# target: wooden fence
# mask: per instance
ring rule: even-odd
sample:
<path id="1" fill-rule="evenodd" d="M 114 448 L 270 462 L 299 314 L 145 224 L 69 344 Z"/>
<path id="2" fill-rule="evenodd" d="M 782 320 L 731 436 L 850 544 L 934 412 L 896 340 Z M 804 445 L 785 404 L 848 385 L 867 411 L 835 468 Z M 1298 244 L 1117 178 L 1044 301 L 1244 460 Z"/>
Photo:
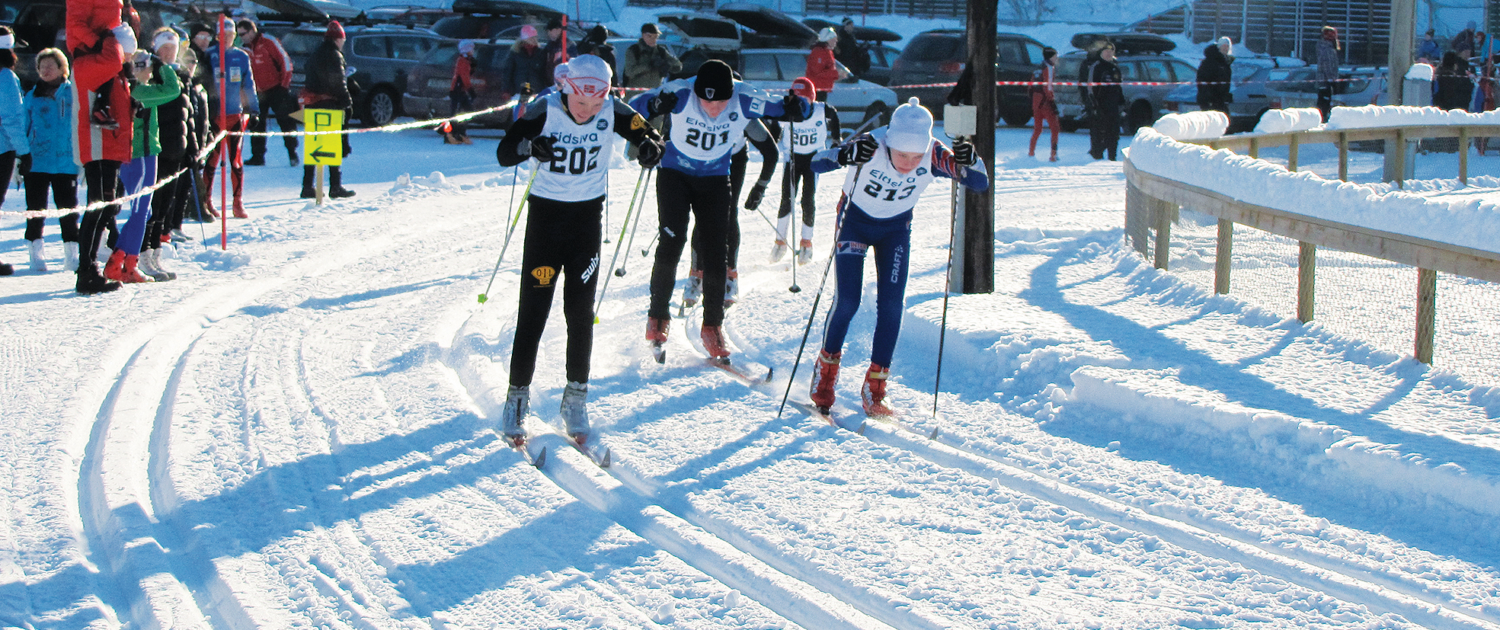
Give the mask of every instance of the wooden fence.
<path id="1" fill-rule="evenodd" d="M 1234 224 L 1240 224 L 1299 241 L 1297 318 L 1305 323 L 1313 320 L 1315 311 L 1316 255 L 1319 247 L 1357 253 L 1418 268 L 1414 357 L 1425 363 L 1432 364 L 1435 329 L 1437 271 L 1500 284 L 1500 254 L 1288 212 L 1232 198 L 1214 191 L 1142 171 L 1126 160 L 1124 167 L 1127 182 L 1126 230 L 1134 248 L 1164 271 L 1168 268 L 1171 226 L 1177 219 L 1180 206 L 1218 218 L 1214 281 L 1215 293 L 1226 294 L 1230 291 Z M 1463 150 L 1473 137 L 1500 137 L 1500 126 L 1421 126 L 1243 135 L 1187 142 L 1258 156 L 1260 149 L 1288 146 L 1288 171 L 1298 169 L 1298 147 L 1309 144 L 1333 143 L 1339 146 L 1339 179 L 1347 181 L 1349 142 L 1385 139 L 1389 156 L 1397 161 L 1395 173 L 1404 173 L 1405 150 L 1393 150 L 1420 139 L 1456 137 Z M 1459 180 L 1467 185 L 1467 150 L 1459 151 Z"/>

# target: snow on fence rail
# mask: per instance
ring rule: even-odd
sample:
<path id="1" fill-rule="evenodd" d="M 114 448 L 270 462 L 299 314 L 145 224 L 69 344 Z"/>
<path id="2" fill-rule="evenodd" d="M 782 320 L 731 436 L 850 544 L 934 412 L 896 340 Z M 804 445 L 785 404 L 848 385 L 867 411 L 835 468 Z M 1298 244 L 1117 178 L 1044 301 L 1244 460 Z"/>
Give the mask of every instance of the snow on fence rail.
<path id="1" fill-rule="evenodd" d="M 1165 271 L 1169 258 L 1171 228 L 1182 206 L 1217 218 L 1218 228 L 1214 265 L 1214 291 L 1223 295 L 1229 292 L 1235 223 L 1298 241 L 1297 318 L 1305 323 L 1314 320 L 1317 250 L 1320 246 L 1412 266 L 1418 268 L 1414 357 L 1425 363 L 1432 364 L 1438 271 L 1500 284 L 1500 205 L 1478 201 L 1446 202 L 1402 192 L 1384 193 L 1370 186 L 1324 179 L 1310 172 L 1297 172 L 1297 147 L 1305 143 L 1338 143 L 1340 180 L 1347 180 L 1348 143 L 1357 140 L 1388 140 L 1399 146 L 1421 138 L 1459 137 L 1462 147 L 1470 137 L 1500 137 L 1500 124 L 1474 124 L 1466 117 L 1423 118 L 1408 111 L 1418 108 L 1376 108 L 1398 110 L 1386 115 L 1364 111 L 1344 118 L 1339 129 L 1329 125 L 1310 130 L 1179 141 L 1148 128 L 1137 133 L 1124 165 L 1127 182 L 1126 231 L 1134 247 Z M 1286 167 L 1258 159 L 1259 149 L 1287 145 L 1289 158 Z M 1403 118 L 1432 123 L 1417 126 L 1373 127 L 1367 125 Z M 1467 183 L 1466 154 L 1461 151 L 1459 181 Z M 1402 174 L 1406 151 L 1390 151 Z M 1235 154 L 1233 149 L 1244 149 L 1249 155 Z"/>

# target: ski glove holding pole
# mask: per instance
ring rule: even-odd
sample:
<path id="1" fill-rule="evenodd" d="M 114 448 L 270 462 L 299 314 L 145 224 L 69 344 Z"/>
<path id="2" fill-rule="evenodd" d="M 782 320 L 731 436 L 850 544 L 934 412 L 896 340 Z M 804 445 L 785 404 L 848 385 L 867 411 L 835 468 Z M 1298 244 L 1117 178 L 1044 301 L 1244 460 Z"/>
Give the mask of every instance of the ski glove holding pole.
<path id="1" fill-rule="evenodd" d="M 838 161 L 841 166 L 861 165 L 870 161 L 878 150 L 879 144 L 874 138 L 868 135 L 862 135 L 840 148 L 838 155 Z M 970 152 L 972 156 L 972 146 Z"/>
<path id="2" fill-rule="evenodd" d="M 517 153 L 522 156 L 529 156 L 541 162 L 549 162 L 555 159 L 553 152 L 555 139 L 550 136 L 540 135 L 533 138 L 523 139 L 517 146 Z"/>
<path id="3" fill-rule="evenodd" d="M 637 158 L 640 166 L 645 169 L 653 168 L 659 164 L 663 156 L 664 149 L 661 143 L 649 139 L 637 145 L 638 154 Z"/>
<path id="4" fill-rule="evenodd" d="M 749 210 L 753 210 L 757 209 L 763 198 L 767 185 L 767 181 L 763 180 L 757 180 L 748 193 L 745 202 L 745 209 Z"/>
<path id="5" fill-rule="evenodd" d="M 648 105 L 648 110 L 650 117 L 654 117 L 667 115 L 673 112 L 678 103 L 678 96 L 673 92 L 662 92 L 651 99 Z"/>
<path id="6" fill-rule="evenodd" d="M 959 165 L 967 167 L 974 166 L 977 162 L 973 143 L 961 139 L 956 141 L 952 148 L 953 153 L 956 161 Z"/>

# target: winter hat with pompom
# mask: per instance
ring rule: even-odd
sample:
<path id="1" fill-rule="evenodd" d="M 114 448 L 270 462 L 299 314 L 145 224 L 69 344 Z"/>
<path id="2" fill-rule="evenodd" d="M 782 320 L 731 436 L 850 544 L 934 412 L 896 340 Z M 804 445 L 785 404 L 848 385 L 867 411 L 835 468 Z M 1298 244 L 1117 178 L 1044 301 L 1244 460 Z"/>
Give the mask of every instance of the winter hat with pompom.
<path id="1" fill-rule="evenodd" d="M 460 40 L 458 47 L 457 46 L 459 54 L 472 56 L 474 54 L 476 46 L 475 41 L 470 39 Z"/>
<path id="2" fill-rule="evenodd" d="M 342 26 L 338 21 L 334 20 L 328 23 L 325 33 L 325 40 L 332 40 L 345 39 L 346 35 Z"/>
<path id="3" fill-rule="evenodd" d="M 837 40 L 838 38 L 837 32 L 831 27 L 825 27 L 818 32 L 818 41 L 823 42 L 832 42 Z"/>
<path id="4" fill-rule="evenodd" d="M 581 55 L 571 59 L 567 64 L 567 74 L 562 80 L 565 94 L 589 97 L 601 97 L 607 94 L 610 87 L 612 75 L 611 69 L 605 61 L 594 55 Z"/>
<path id="5" fill-rule="evenodd" d="M 895 150 L 910 152 L 925 152 L 930 148 L 932 140 L 931 131 L 934 119 L 931 113 L 921 105 L 916 97 L 911 97 L 908 102 L 896 108 L 891 116 L 891 121 L 887 128 L 886 139 L 887 146 Z"/>

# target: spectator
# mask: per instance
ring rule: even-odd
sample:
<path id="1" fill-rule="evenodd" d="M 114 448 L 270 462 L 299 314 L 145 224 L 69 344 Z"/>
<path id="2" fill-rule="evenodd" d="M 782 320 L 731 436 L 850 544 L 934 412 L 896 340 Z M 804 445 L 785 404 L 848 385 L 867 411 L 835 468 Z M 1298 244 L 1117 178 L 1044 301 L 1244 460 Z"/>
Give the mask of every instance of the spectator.
<path id="1" fill-rule="evenodd" d="M 240 219 L 249 218 L 242 204 L 243 184 L 243 159 L 241 147 L 243 136 L 232 134 L 253 126 L 246 118 L 254 118 L 259 106 L 249 54 L 241 48 L 229 46 L 221 66 L 221 42 L 216 42 L 207 50 L 212 87 L 211 94 L 219 95 L 220 102 L 211 106 L 219 129 L 232 133 L 219 144 L 209 164 L 220 164 L 222 152 L 227 151 L 232 191 L 232 217 Z M 211 168 L 205 171 L 206 186 L 211 189 L 215 170 Z M 227 33 L 220 38 L 227 44 Z M 330 30 L 338 23 L 330 22 Z"/>
<path id="2" fill-rule="evenodd" d="M 1034 127 L 1029 146 L 1029 156 L 1034 157 L 1037 142 L 1041 134 L 1044 121 L 1050 130 L 1051 140 L 1051 153 L 1049 161 L 1058 162 L 1059 120 L 1054 91 L 1055 69 L 1057 62 L 1057 51 L 1050 47 L 1045 47 L 1042 52 L 1043 60 L 1040 66 L 1032 75 L 1033 84 L 1030 88 Z"/>
<path id="3" fill-rule="evenodd" d="M 1322 29 L 1322 36 L 1317 45 L 1317 66 L 1316 79 L 1319 83 L 1317 107 L 1320 111 L 1323 122 L 1327 122 L 1331 114 L 1332 104 L 1332 99 L 1339 77 L 1338 71 L 1340 46 L 1337 35 L 1337 31 L 1334 27 L 1325 25 Z"/>
<path id="4" fill-rule="evenodd" d="M 346 122 L 352 113 L 352 100 L 346 79 L 345 62 L 341 51 L 346 41 L 345 33 L 339 21 L 331 21 L 326 30 L 323 43 L 310 55 L 306 70 L 306 82 L 300 99 L 307 109 L 323 109 L 344 110 Z M 342 187 L 341 166 L 329 166 L 329 197 L 344 198 L 355 196 L 354 192 Z M 315 167 L 305 164 L 301 198 L 316 198 L 317 192 L 314 187 Z M 352 151 L 347 134 L 341 134 L 343 156 L 347 157 Z"/>
<path id="5" fill-rule="evenodd" d="M 17 58 L 14 52 L 15 38 L 9 27 L 0 26 L 0 203 L 3 203 L 5 191 L 9 186 L 18 155 L 23 156 L 21 162 L 23 177 L 30 162 L 30 150 L 25 125 L 25 116 L 20 85 L 14 70 Z M 40 240 L 31 241 L 30 248 L 33 268 L 40 260 Z M 14 272 L 11 265 L 0 262 L 0 275 L 9 275 Z"/>
<path id="6" fill-rule="evenodd" d="M 153 278 L 142 274 L 138 267 L 151 213 L 151 193 L 143 192 L 157 181 L 157 158 L 161 148 L 158 135 L 158 108 L 176 98 L 181 90 L 176 73 L 149 52 L 140 49 L 133 55 L 131 67 L 133 79 L 131 96 L 139 105 L 133 124 L 132 160 L 121 167 L 120 176 L 127 195 L 143 194 L 130 200 L 131 216 L 121 229 L 116 248 L 112 253 L 105 271 L 106 278 L 126 283 L 152 282 Z"/>
<path id="7" fill-rule="evenodd" d="M 835 30 L 830 27 L 826 27 L 818 33 L 818 39 L 807 58 L 804 76 L 812 81 L 817 91 L 817 102 L 826 101 L 828 92 L 832 90 L 836 81 L 844 77 L 848 71 L 842 70 L 835 58 L 833 51 L 839 39 Z"/>
<path id="8" fill-rule="evenodd" d="M 293 63 L 279 42 L 271 35 L 259 32 L 256 24 L 249 20 L 240 20 L 235 27 L 249 58 L 259 103 L 258 117 L 252 131 L 266 132 L 268 115 L 274 113 L 281 132 L 296 132 L 298 122 L 291 116 L 297 109 L 296 99 L 291 96 L 290 89 L 293 72 Z M 264 165 L 267 140 L 266 136 L 255 136 L 250 139 L 251 157 L 246 165 Z M 290 164 L 293 168 L 298 164 L 297 141 L 295 136 L 282 136 Z"/>
<path id="9" fill-rule="evenodd" d="M 165 26 L 152 33 L 151 44 L 161 65 L 157 72 L 174 75 L 159 79 L 164 84 L 175 79 L 179 89 L 173 97 L 153 110 L 159 149 L 156 157 L 156 179 L 148 183 L 155 183 L 182 170 L 187 160 L 186 153 L 189 111 L 187 87 L 191 85 L 190 78 L 174 63 L 179 57 L 180 40 L 177 31 Z M 180 177 L 165 184 L 149 197 L 150 212 L 139 256 L 139 270 L 157 281 L 173 280 L 177 276 L 163 267 L 160 261 L 160 250 L 162 243 L 171 241 L 170 230 L 180 226 L 176 196 L 186 191 L 181 185 L 190 182 Z"/>
<path id="10" fill-rule="evenodd" d="M 545 65 L 541 76 L 551 76 L 557 65 L 565 63 L 572 57 L 577 55 L 576 45 L 569 44 L 564 48 L 566 33 L 566 29 L 561 18 L 557 17 L 550 19 L 546 27 L 548 42 L 543 50 L 545 61 Z"/>
<path id="11" fill-rule="evenodd" d="M 1094 117 L 1091 132 L 1092 157 L 1097 160 L 1106 157 L 1112 161 L 1116 160 L 1121 121 L 1121 112 L 1124 102 L 1120 71 L 1115 58 L 1115 49 L 1113 43 L 1106 43 L 1099 52 L 1099 59 L 1090 69 L 1091 99 L 1094 104 Z"/>
<path id="12" fill-rule="evenodd" d="M 862 76 L 868 71 L 870 64 L 868 53 L 860 46 L 856 37 L 854 21 L 850 17 L 845 17 L 842 22 L 834 58 L 855 76 Z"/>
<path id="13" fill-rule="evenodd" d="M 544 53 L 537 47 L 537 32 L 534 26 L 524 25 L 520 32 L 520 36 L 512 46 L 511 52 L 501 64 L 499 72 L 502 88 L 507 95 L 530 94 L 548 84 L 550 74 L 543 74 L 545 63 Z"/>
<path id="14" fill-rule="evenodd" d="M 1232 100 L 1231 88 L 1232 72 L 1232 41 L 1226 36 L 1204 49 L 1205 58 L 1199 65 L 1196 76 L 1197 86 L 1197 103 L 1201 111 L 1219 111 L 1229 115 L 1228 105 Z"/>
<path id="15" fill-rule="evenodd" d="M 78 206 L 77 187 L 78 166 L 74 161 L 72 127 L 69 123 L 74 97 L 72 86 L 68 79 L 69 67 L 66 55 L 60 49 L 48 48 L 39 52 L 35 58 L 39 80 L 25 96 L 25 122 L 31 159 L 22 158 L 22 173 L 28 210 L 46 210 L 47 194 L 50 188 L 56 208 L 72 208 Z M 71 213 L 58 218 L 63 245 L 63 270 L 77 270 L 79 251 L 78 213 Z M 42 256 L 42 233 L 44 218 L 31 218 L 27 220 L 25 237 L 30 244 L 32 271 L 47 271 Z"/>
<path id="16" fill-rule="evenodd" d="M 682 63 L 664 46 L 659 46 L 657 42 L 660 31 L 655 23 L 642 24 L 640 40 L 627 48 L 624 72 L 621 80 L 622 86 L 652 89 L 658 88 L 667 77 L 682 70 Z"/>
<path id="17" fill-rule="evenodd" d="M 135 52 L 135 32 L 121 19 L 128 14 L 119 0 L 68 0 L 67 5 L 66 40 L 69 48 L 74 52 L 73 67 L 76 155 L 83 168 L 88 203 L 111 201 L 118 197 L 120 165 L 131 160 L 133 124 L 119 124 L 118 115 L 129 121 L 130 95 L 121 75 L 126 54 Z M 75 291 L 84 295 L 115 291 L 119 285 L 106 279 L 97 264 L 101 238 L 113 223 L 120 207 L 111 205 L 83 213 L 80 223 L 80 248 Z M 92 103 L 88 109 L 82 103 Z"/>
<path id="18" fill-rule="evenodd" d="M 1444 54 L 1442 63 L 1436 71 L 1436 92 L 1434 96 L 1434 106 L 1445 110 L 1467 110 L 1474 87 L 1467 61 L 1457 52 L 1450 51 Z"/>
<path id="19" fill-rule="evenodd" d="M 609 30 L 604 25 L 600 24 L 594 27 L 578 45 L 579 54 L 587 54 L 597 56 L 604 60 L 611 69 L 614 83 L 618 85 L 620 81 L 616 65 L 617 61 L 614 45 L 608 43 Z"/>
<path id="20" fill-rule="evenodd" d="M 213 123 L 214 118 L 208 86 L 212 81 L 212 72 L 207 69 L 207 47 L 212 38 L 206 26 L 197 24 L 190 26 L 190 43 L 185 54 L 180 55 L 181 62 L 191 78 L 191 86 L 187 89 L 191 110 L 188 155 L 191 159 L 188 164 L 192 177 L 188 184 L 193 195 L 194 210 L 191 215 L 192 219 L 199 222 L 209 222 L 219 219 L 210 202 L 204 177 L 206 159 L 199 156 L 210 146 L 217 131 Z"/>
<path id="21" fill-rule="evenodd" d="M 1472 50 L 1474 36 L 1477 30 L 1477 23 L 1473 21 L 1469 21 L 1465 29 L 1461 31 L 1452 38 L 1449 43 L 1450 50 L 1454 52 L 1460 52 L 1464 50 Z"/>
<path id="22" fill-rule="evenodd" d="M 1421 42 L 1419 43 L 1416 55 L 1418 61 L 1430 64 L 1437 62 L 1441 59 L 1442 53 L 1440 46 L 1434 39 L 1435 33 L 1434 29 L 1428 29 L 1425 33 Z"/>
<path id="23" fill-rule="evenodd" d="M 120 0 L 69 0 L 66 4 L 66 47 L 73 55 L 75 89 L 89 96 L 91 121 L 100 128 L 114 130 L 128 126 L 129 109 L 117 106 L 124 102 L 128 107 L 128 99 L 117 98 L 114 89 L 118 85 L 123 96 L 123 78 L 119 77 L 127 56 L 136 51 L 136 34 L 132 22 L 138 22 L 138 17 L 130 6 Z"/>
<path id="24" fill-rule="evenodd" d="M 450 99 L 450 117 L 455 116 L 460 112 L 470 111 L 473 107 L 473 100 L 476 95 L 472 82 L 472 73 L 475 60 L 475 44 L 473 40 L 462 40 L 459 44 L 449 95 Z M 465 123 L 457 122 L 450 125 L 444 125 L 444 140 L 446 144 L 472 144 L 472 140 L 468 137 Z"/>

